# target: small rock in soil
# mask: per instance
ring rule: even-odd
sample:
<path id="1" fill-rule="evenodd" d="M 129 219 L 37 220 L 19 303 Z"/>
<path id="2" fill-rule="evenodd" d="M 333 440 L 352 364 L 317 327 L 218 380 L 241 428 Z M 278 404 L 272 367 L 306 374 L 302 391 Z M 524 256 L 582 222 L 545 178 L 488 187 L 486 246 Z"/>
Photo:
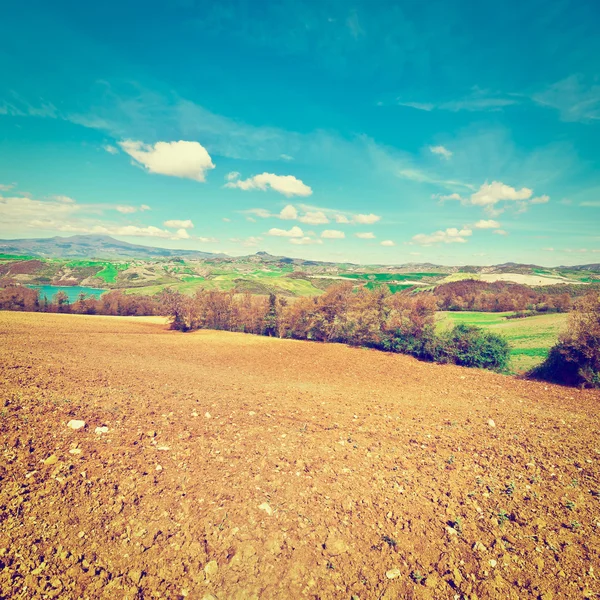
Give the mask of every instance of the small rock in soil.
<path id="1" fill-rule="evenodd" d="M 67 427 L 68 427 L 74 430 L 78 430 L 83 428 L 86 426 L 86 422 L 82 420 L 71 420 L 67 423 Z"/>

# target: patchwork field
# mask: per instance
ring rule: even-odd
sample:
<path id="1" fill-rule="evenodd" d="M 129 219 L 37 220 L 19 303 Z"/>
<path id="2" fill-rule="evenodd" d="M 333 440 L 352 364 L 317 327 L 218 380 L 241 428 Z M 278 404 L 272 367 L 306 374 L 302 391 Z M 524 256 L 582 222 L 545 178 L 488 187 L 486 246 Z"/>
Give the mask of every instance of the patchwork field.
<path id="1" fill-rule="evenodd" d="M 161 319 L 0 312 L 0 383 L 2 427 L 0 431 L 0 598 L 62 598 L 337 599 L 533 599 L 592 598 L 600 595 L 600 583 L 594 572 L 600 558 L 600 501 L 599 392 L 562 388 L 476 370 L 422 363 L 408 357 L 349 347 L 209 331 L 186 334 L 170 331 Z M 86 421 L 79 431 L 66 426 L 72 420 Z"/>
<path id="2" fill-rule="evenodd" d="M 504 318 L 511 313 L 457 312 L 448 312 L 442 311 L 437 313 L 437 323 L 440 328 L 450 327 L 455 324 L 462 323 L 482 327 L 505 337 L 511 345 L 511 370 L 516 373 L 524 373 L 539 364 L 547 357 L 549 349 L 557 342 L 559 334 L 566 328 L 567 314 L 563 313 L 555 313 L 515 319 Z"/>

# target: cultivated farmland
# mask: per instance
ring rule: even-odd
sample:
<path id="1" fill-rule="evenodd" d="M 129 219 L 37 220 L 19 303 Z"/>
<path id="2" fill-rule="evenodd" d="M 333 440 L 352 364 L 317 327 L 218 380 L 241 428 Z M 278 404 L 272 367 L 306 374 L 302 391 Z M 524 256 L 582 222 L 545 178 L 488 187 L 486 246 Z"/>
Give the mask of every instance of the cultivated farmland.
<path id="1" fill-rule="evenodd" d="M 598 409 L 600 393 L 523 381 L 488 372 L 419 362 L 409 357 L 364 349 L 212 331 L 184 334 L 168 330 L 165 319 L 0 312 L 0 385 L 2 401 L 0 515 L 0 596 L 14 598 L 328 598 L 437 599 L 470 598 L 591 598 L 600 594 L 600 584 L 591 567 L 600 561 Z M 79 431 L 66 426 L 73 420 L 86 421 Z"/>

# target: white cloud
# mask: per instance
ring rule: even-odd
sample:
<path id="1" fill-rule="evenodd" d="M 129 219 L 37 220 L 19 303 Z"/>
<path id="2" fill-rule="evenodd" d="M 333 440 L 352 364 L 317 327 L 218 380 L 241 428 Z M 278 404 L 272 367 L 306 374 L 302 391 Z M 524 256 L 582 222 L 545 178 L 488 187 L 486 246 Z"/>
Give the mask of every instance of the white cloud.
<path id="1" fill-rule="evenodd" d="M 474 224 L 474 227 L 478 229 L 491 229 L 498 228 L 501 226 L 500 225 L 497 221 L 493 220 L 479 220 L 478 222 Z"/>
<path id="2" fill-rule="evenodd" d="M 202 243 L 218 243 L 219 241 L 217 238 L 213 237 L 198 237 L 194 239 L 196 239 Z"/>
<path id="3" fill-rule="evenodd" d="M 550 198 L 548 195 L 543 195 L 541 196 L 535 197 L 531 199 L 531 203 L 534 204 L 544 204 L 549 202 Z"/>
<path id="4" fill-rule="evenodd" d="M 345 234 L 343 231 L 335 230 L 325 230 L 321 233 L 321 237 L 325 239 L 341 239 L 345 238 Z"/>
<path id="5" fill-rule="evenodd" d="M 107 152 L 114 155 L 118 153 L 118 149 L 115 146 L 109 145 L 108 144 L 103 146 L 103 149 Z"/>
<path id="6" fill-rule="evenodd" d="M 445 230 L 440 230 L 430 234 L 418 234 L 413 237 L 411 243 L 419 245 L 427 246 L 440 243 L 464 243 L 468 242 L 466 238 L 472 235 L 472 230 L 465 228 L 461 229 L 453 228 L 448 228 Z"/>
<path id="7" fill-rule="evenodd" d="M 277 228 L 273 228 L 268 231 L 268 235 L 273 236 L 281 237 L 285 237 L 300 238 L 304 236 L 304 234 L 301 228 L 297 226 L 293 226 L 290 230 L 285 230 Z"/>
<path id="8" fill-rule="evenodd" d="M 561 118 L 565 121 L 574 121 L 585 122 L 596 121 L 600 119 L 600 85 L 595 81 L 586 81 L 582 75 L 573 75 L 550 86 L 545 90 L 533 95 L 532 100 L 540 105 L 556 109 L 561 113 Z"/>
<path id="9" fill-rule="evenodd" d="M 141 204 L 139 209 L 143 212 L 146 211 L 150 211 L 151 209 L 151 207 L 145 204 Z"/>
<path id="10" fill-rule="evenodd" d="M 165 227 L 173 228 L 186 229 L 190 229 L 195 227 L 192 221 L 188 219 L 189 220 L 168 220 L 163 223 Z"/>
<path id="11" fill-rule="evenodd" d="M 390 240 L 383 240 L 380 245 L 383 246 L 387 247 L 391 247 L 396 245 L 394 241 Z"/>
<path id="12" fill-rule="evenodd" d="M 286 154 L 282 154 L 281 153 L 280 158 L 286 161 L 291 161 L 295 159 L 291 156 Z"/>
<path id="13" fill-rule="evenodd" d="M 133 206 L 121 205 L 119 205 L 115 207 L 117 211 L 123 214 L 129 214 L 137 212 L 137 208 Z"/>
<path id="14" fill-rule="evenodd" d="M 325 214 L 321 211 L 309 211 L 304 215 L 299 217 L 298 220 L 303 223 L 313 225 L 328 224 L 329 220 Z"/>
<path id="15" fill-rule="evenodd" d="M 279 214 L 279 218 L 283 220 L 293 220 L 297 219 L 298 215 L 296 208 L 292 205 L 287 205 L 281 210 Z"/>
<path id="16" fill-rule="evenodd" d="M 214 168 L 211 158 L 205 148 L 197 142 L 189 141 L 157 142 L 154 146 L 147 145 L 140 141 L 125 140 L 119 143 L 119 146 L 136 161 L 145 167 L 149 172 L 171 176 L 190 179 L 201 182 L 205 181 L 206 171 Z"/>
<path id="17" fill-rule="evenodd" d="M 544 251 L 547 252 L 554 252 L 554 248 L 552 247 L 546 247 L 541 249 Z"/>
<path id="18" fill-rule="evenodd" d="M 600 208 L 600 200 L 598 201 L 584 201 L 579 204 L 579 206 L 584 207 L 589 207 Z"/>
<path id="19" fill-rule="evenodd" d="M 298 245 L 304 245 L 321 244 L 323 243 L 321 239 L 308 237 L 309 236 L 303 236 L 305 237 L 297 238 L 292 238 L 290 239 L 290 243 Z"/>
<path id="20" fill-rule="evenodd" d="M 258 190 L 265 191 L 270 188 L 288 197 L 295 196 L 308 196 L 312 194 L 312 189 L 294 176 L 289 175 L 283 176 L 268 173 L 264 172 L 244 180 L 231 181 L 225 185 L 231 188 L 238 188 L 242 190 Z"/>
<path id="21" fill-rule="evenodd" d="M 259 208 L 252 208 L 242 212 L 248 213 L 257 217 L 262 218 L 270 218 L 274 216 L 271 212 L 265 209 Z"/>
<path id="22" fill-rule="evenodd" d="M 181 228 L 177 230 L 173 239 L 188 239 L 191 237 L 190 236 L 186 229 L 182 228 Z M 197 238 L 200 239 L 202 238 Z"/>
<path id="23" fill-rule="evenodd" d="M 345 215 L 341 214 L 336 214 L 334 218 L 335 218 L 336 223 L 341 224 L 349 224 L 350 222 L 350 220 Z"/>
<path id="24" fill-rule="evenodd" d="M 432 198 L 435 199 L 437 198 L 440 202 L 443 202 L 447 200 L 454 200 L 463 201 L 464 199 L 457 193 L 453 193 L 451 194 L 444 195 L 440 194 L 436 194 L 432 195 Z"/>
<path id="25" fill-rule="evenodd" d="M 360 232 L 355 234 L 356 237 L 362 239 L 375 239 L 376 236 L 371 232 Z"/>
<path id="26" fill-rule="evenodd" d="M 430 146 L 429 149 L 433 154 L 436 154 L 441 156 L 447 160 L 450 159 L 453 154 L 452 152 L 440 144 L 439 146 Z"/>
<path id="27" fill-rule="evenodd" d="M 490 206 L 492 207 L 499 202 L 504 201 L 521 201 L 529 199 L 533 195 L 533 190 L 525 187 L 518 190 L 510 186 L 494 180 L 491 184 L 485 183 L 481 185 L 478 191 L 471 195 L 470 200 L 470 204 L 486 207 Z"/>
<path id="28" fill-rule="evenodd" d="M 232 181 L 235 180 L 239 178 L 241 174 L 240 173 L 236 171 L 231 171 L 233 172 L 229 172 L 226 176 L 226 180 L 228 181 Z"/>
<path id="29" fill-rule="evenodd" d="M 226 217 L 225 217 L 221 219 L 223 220 L 222 221 L 227 223 L 231 222 L 231 219 Z"/>
<path id="30" fill-rule="evenodd" d="M 361 224 L 373 224 L 377 222 L 381 219 L 381 216 L 376 215 L 371 213 L 372 214 L 360 214 L 354 215 L 353 219 L 352 219 L 354 223 Z"/>
<path id="31" fill-rule="evenodd" d="M 492 233 L 497 235 L 506 236 L 508 235 L 508 232 L 505 230 L 501 229 L 497 229 L 492 232 Z"/>
<path id="32" fill-rule="evenodd" d="M 0 192 L 7 192 L 14 188 L 15 186 L 15 184 L 0 184 Z"/>

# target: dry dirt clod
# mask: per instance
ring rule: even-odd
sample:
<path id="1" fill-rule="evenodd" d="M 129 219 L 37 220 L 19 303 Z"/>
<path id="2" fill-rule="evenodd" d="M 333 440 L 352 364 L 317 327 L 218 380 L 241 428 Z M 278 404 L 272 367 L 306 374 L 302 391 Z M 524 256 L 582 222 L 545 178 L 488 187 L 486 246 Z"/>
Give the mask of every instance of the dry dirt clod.
<path id="1" fill-rule="evenodd" d="M 218 569 L 219 569 L 217 561 L 213 560 L 207 563 L 204 568 L 205 573 L 209 577 L 213 577 L 218 573 Z"/>

